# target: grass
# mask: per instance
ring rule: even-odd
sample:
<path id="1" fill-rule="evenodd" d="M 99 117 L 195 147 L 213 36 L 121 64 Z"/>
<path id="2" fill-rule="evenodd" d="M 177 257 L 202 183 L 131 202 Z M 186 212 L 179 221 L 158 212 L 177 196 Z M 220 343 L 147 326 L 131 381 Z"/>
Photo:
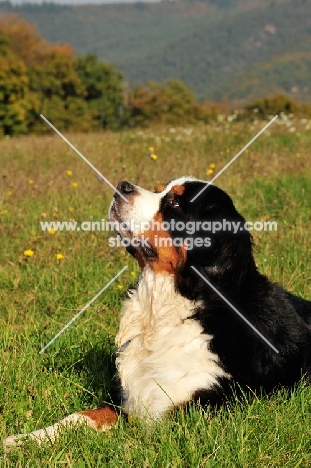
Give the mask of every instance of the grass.
<path id="1" fill-rule="evenodd" d="M 39 223 L 45 220 L 100 220 L 106 217 L 112 192 L 58 136 L 44 136 L 0 140 L 1 169 L 0 206 L 1 255 L 0 260 L 0 419 L 0 437 L 26 432 L 49 425 L 74 411 L 96 407 L 109 398 L 114 342 L 124 289 L 138 276 L 138 267 L 122 249 L 109 249 L 107 232 L 42 232 Z M 40 447 L 31 442 L 8 453 L 0 452 L 0 467 L 104 467 L 306 467 L 311 465 L 311 389 L 302 381 L 293 392 L 284 388 L 270 396 L 245 395 L 244 402 L 233 401 L 215 413 L 191 408 L 188 414 L 180 410 L 148 428 L 142 422 L 133 421 L 127 426 L 121 421 L 115 430 L 103 434 L 84 428 L 62 434 L 54 445 L 47 444 Z M 250 221 L 277 220 L 278 232 L 254 232 L 256 262 L 260 270 L 295 293 L 310 299 L 311 267 L 311 168 L 311 144 L 310 123 L 293 119 L 279 121 L 264 134 L 217 180 L 217 184 L 231 195 L 240 212 Z M 149 189 L 174 177 L 188 173 L 207 180 L 206 172 L 214 162 L 216 174 L 259 130 L 263 124 L 224 123 L 188 128 L 162 128 L 90 135 L 66 135 L 113 184 L 124 178 Z M 129 267 L 118 279 L 42 356 L 39 350 L 125 265 Z M 147 156 L 151 145 L 159 158 L 155 161 Z M 34 256 L 26 257 L 24 251 L 31 249 Z M 65 258 L 56 260 L 59 252 Z"/>

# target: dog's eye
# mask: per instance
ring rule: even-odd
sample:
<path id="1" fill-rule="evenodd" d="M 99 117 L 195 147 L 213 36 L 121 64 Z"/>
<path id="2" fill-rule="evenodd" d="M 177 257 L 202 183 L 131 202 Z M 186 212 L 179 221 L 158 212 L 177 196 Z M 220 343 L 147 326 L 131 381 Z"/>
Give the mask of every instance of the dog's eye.
<path id="1" fill-rule="evenodd" d="M 180 206 L 178 201 L 177 200 L 173 198 L 174 199 L 170 199 L 169 202 L 169 204 L 174 208 L 176 208 Z"/>

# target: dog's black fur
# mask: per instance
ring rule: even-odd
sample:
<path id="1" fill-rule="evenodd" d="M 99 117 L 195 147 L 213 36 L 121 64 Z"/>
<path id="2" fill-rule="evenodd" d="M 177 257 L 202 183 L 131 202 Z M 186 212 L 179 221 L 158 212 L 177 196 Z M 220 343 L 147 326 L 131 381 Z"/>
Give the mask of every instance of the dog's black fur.
<path id="1" fill-rule="evenodd" d="M 222 379 L 221 385 L 207 391 L 198 388 L 194 398 L 206 403 L 219 402 L 230 393 L 232 383 L 238 384 L 239 388 L 269 392 L 277 386 L 289 386 L 295 383 L 304 375 L 311 381 L 311 302 L 295 296 L 278 285 L 272 282 L 257 270 L 252 251 L 252 238 L 249 231 L 242 228 L 236 234 L 228 230 L 216 232 L 196 231 L 192 236 L 184 232 L 174 230 L 169 233 L 173 237 L 209 237 L 212 244 L 208 247 L 198 247 L 187 251 L 186 261 L 181 263 L 176 274 L 176 288 L 180 294 L 201 304 L 196 308 L 194 318 L 200 322 L 205 333 L 213 336 L 209 348 L 218 356 L 225 371 L 232 376 L 230 380 Z M 243 226 L 245 220 L 237 211 L 230 197 L 218 187 L 211 185 L 193 202 L 189 201 L 205 186 L 199 180 L 184 183 L 184 192 L 179 196 L 170 192 L 163 197 L 160 208 L 164 221 L 177 220 L 184 221 L 240 221 Z M 244 316 L 278 351 L 274 350 L 243 321 L 198 275 L 190 266 L 195 266 Z M 150 263 L 157 252 L 142 252 Z"/>

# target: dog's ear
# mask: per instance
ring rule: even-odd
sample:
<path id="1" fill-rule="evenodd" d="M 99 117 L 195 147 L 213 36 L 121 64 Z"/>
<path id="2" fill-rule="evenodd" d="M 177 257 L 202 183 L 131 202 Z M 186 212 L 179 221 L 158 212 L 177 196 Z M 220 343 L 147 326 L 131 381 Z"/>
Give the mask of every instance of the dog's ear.
<path id="1" fill-rule="evenodd" d="M 213 232 L 196 232 L 195 237 L 200 239 L 201 237 L 205 241 L 202 246 L 196 247 L 198 244 L 194 238 L 194 248 L 190 250 L 189 249 L 188 260 L 196 264 L 212 271 L 220 270 L 224 272 L 237 268 L 246 268 L 249 262 L 249 260 L 253 258 L 252 251 L 252 238 L 249 231 L 243 229 L 235 233 L 227 231 Z"/>
<path id="2" fill-rule="evenodd" d="M 193 270 L 192 266 L 197 270 L 220 291 L 232 297 L 239 293 L 241 287 L 245 286 L 257 271 L 256 265 L 252 253 L 252 238 L 248 231 L 240 231 L 235 234 L 228 232 L 210 234 L 210 245 L 195 246 L 195 237 L 193 240 L 194 248 L 186 250 L 186 259 L 180 266 L 177 285 L 179 290 L 188 297 L 195 299 L 201 294 L 209 288 L 205 281 Z M 202 236 L 207 237 L 207 233 L 196 232 L 196 238 Z"/>

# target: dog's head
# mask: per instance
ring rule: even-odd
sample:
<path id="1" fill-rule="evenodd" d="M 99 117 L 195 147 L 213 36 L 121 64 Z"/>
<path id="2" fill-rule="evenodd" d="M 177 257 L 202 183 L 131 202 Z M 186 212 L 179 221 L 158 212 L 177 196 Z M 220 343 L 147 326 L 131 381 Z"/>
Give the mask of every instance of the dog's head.
<path id="1" fill-rule="evenodd" d="M 154 193 L 125 181 L 119 183 L 110 208 L 110 218 L 115 224 L 115 229 L 122 238 L 127 249 L 139 262 L 142 268 L 147 265 L 156 272 L 174 274 L 176 278 L 185 272 L 192 265 L 202 270 L 209 276 L 221 276 L 244 264 L 244 270 L 252 257 L 252 246 L 251 237 L 248 231 L 244 229 L 245 220 L 236 210 L 230 197 L 222 190 L 214 185 L 209 185 L 194 201 L 193 199 L 208 183 L 191 177 L 182 177 L 171 181 L 167 185 L 158 187 Z M 119 192 L 126 198 L 127 202 L 121 197 Z"/>

